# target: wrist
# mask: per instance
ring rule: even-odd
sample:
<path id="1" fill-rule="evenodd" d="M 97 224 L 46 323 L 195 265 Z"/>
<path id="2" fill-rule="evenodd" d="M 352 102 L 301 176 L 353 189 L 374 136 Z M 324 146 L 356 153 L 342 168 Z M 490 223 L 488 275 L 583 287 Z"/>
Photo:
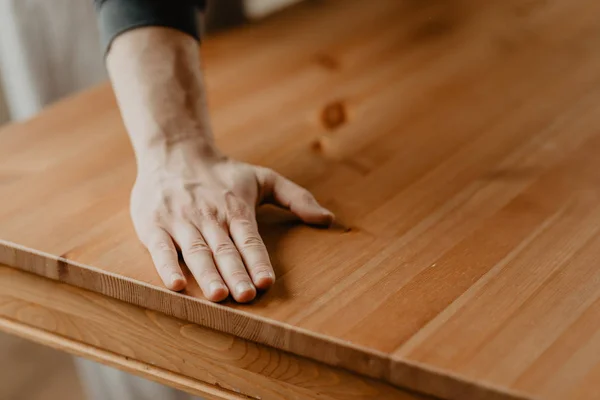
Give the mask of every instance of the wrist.
<path id="1" fill-rule="evenodd" d="M 167 172 L 171 171 L 176 174 L 180 174 L 192 167 L 195 168 L 211 165 L 226 158 L 218 149 L 215 145 L 213 141 L 204 136 L 198 135 L 186 135 L 184 132 L 171 135 L 150 140 L 142 144 L 134 144 L 134 148 L 138 169 L 138 173 L 162 171 Z"/>
<path id="2" fill-rule="evenodd" d="M 131 30 L 116 38 L 107 57 L 107 64 L 113 86 L 126 129 L 133 145 L 139 170 L 173 170 L 184 167 L 188 164 L 210 163 L 223 157 L 218 151 L 213 142 L 197 44 L 191 37 L 176 31 L 159 27 L 151 27 Z"/>

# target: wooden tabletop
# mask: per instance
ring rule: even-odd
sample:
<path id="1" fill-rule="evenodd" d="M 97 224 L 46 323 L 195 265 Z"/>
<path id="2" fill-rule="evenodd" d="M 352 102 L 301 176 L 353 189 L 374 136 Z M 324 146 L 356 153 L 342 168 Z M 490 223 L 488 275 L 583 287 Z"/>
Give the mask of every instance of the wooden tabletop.
<path id="1" fill-rule="evenodd" d="M 263 23 L 207 40 L 203 45 L 212 114 L 218 145 L 233 157 L 271 167 L 306 187 L 340 218 L 334 229 L 320 230 L 299 224 L 285 213 L 267 209 L 260 211 L 260 226 L 279 278 L 275 286 L 250 305 L 207 303 L 196 285 L 181 294 L 164 290 L 147 254 L 136 239 L 128 215 L 128 195 L 136 172 L 132 153 L 110 89 L 105 85 L 54 105 L 33 120 L 0 130 L 0 262 L 202 325 L 398 385 L 450 399 L 594 399 L 600 397 L 600 19 L 600 2 L 589 0 L 456 0 L 449 2 L 339 0 L 305 3 Z"/>

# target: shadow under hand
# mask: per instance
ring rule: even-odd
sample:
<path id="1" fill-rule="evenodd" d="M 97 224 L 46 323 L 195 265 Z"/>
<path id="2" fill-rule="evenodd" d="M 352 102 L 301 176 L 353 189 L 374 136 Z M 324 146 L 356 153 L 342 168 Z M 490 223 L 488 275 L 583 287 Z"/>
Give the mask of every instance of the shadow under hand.
<path id="1" fill-rule="evenodd" d="M 266 291 L 258 293 L 256 302 L 260 304 L 261 300 L 279 301 L 290 298 L 289 281 L 286 276 L 294 267 L 294 263 L 290 261 L 288 252 L 287 264 L 284 258 L 286 253 L 285 242 L 293 239 L 294 236 L 299 235 L 301 231 L 329 229 L 344 232 L 349 230 L 336 223 L 332 227 L 312 226 L 307 225 L 290 212 L 270 205 L 266 205 L 260 207 L 257 211 L 257 218 L 260 234 L 267 248 L 276 277 L 276 281 L 273 287 Z"/>
<path id="2" fill-rule="evenodd" d="M 255 301 L 259 301 L 264 298 L 283 300 L 289 298 L 289 292 L 284 278 L 288 270 L 283 264 L 282 256 L 284 239 L 288 237 L 296 230 L 302 227 L 303 222 L 289 212 L 269 205 L 260 207 L 257 211 L 257 220 L 260 234 L 267 249 L 276 277 L 276 283 L 268 290 L 259 292 Z"/>

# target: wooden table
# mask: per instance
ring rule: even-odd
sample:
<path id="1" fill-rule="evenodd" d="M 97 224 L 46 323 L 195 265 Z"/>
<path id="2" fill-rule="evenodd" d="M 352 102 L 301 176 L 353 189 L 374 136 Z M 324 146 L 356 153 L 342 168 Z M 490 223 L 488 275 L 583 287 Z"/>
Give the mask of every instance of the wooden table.
<path id="1" fill-rule="evenodd" d="M 222 333 L 88 291 L 4 266 L 0 266 L 0 330 L 144 377 L 208 399 L 222 399 L 233 400 L 253 398 L 285 400 L 302 399 L 377 399 L 426 400 L 430 398 L 395 388 L 390 385 Z M 0 360 L 0 368 L 6 368 Z"/>
<path id="2" fill-rule="evenodd" d="M 260 213 L 260 226 L 279 278 L 275 286 L 250 305 L 207 303 L 195 284 L 181 294 L 163 289 L 146 253 L 136 239 L 129 220 L 127 202 L 136 167 L 110 89 L 105 85 L 62 102 L 33 120 L 0 130 L 0 262 L 134 305 L 115 303 L 147 316 L 130 327 L 163 358 L 159 312 L 184 321 L 350 371 L 386 384 L 377 388 L 403 387 L 449 399 L 594 399 L 600 397 L 600 55 L 600 3 L 590 0 L 456 0 L 444 2 L 343 0 L 308 2 L 264 23 L 207 40 L 203 48 L 217 143 L 229 155 L 276 169 L 306 187 L 339 216 L 339 226 L 323 231 L 298 224 L 287 214 L 267 209 Z M 178 373 L 196 360 L 181 350 L 174 368 Z M 98 339 L 100 350 L 110 341 Z"/>

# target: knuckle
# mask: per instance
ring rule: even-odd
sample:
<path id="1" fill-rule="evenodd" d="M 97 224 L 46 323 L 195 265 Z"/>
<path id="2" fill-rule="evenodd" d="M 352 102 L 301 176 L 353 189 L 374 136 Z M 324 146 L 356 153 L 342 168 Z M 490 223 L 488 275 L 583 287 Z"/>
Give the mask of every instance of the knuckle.
<path id="1" fill-rule="evenodd" d="M 209 254 L 211 253 L 210 249 L 204 241 L 200 239 L 199 239 L 192 241 L 187 247 L 186 251 L 189 255 L 200 254 Z"/>
<path id="2" fill-rule="evenodd" d="M 245 219 L 249 218 L 250 214 L 250 209 L 245 203 L 245 202 L 238 198 L 232 193 L 229 195 L 226 195 L 225 199 L 225 203 L 227 208 L 227 212 L 231 220 Z"/>
<path id="3" fill-rule="evenodd" d="M 184 210 L 184 215 L 189 216 L 192 220 L 201 221 L 218 221 L 218 212 L 217 208 L 208 204 L 204 203 L 193 207 L 186 207 L 186 210 Z"/>
<path id="4" fill-rule="evenodd" d="M 259 263 L 255 263 L 252 267 L 252 271 L 257 274 L 266 273 L 271 273 L 272 269 L 271 265 L 265 262 L 257 262 Z"/>
<path id="5" fill-rule="evenodd" d="M 275 181 L 277 180 L 278 176 L 276 172 L 269 168 L 262 167 L 259 171 L 258 175 L 260 178 L 261 183 L 265 189 L 265 190 L 270 191 L 272 190 L 275 185 Z"/>
<path id="6" fill-rule="evenodd" d="M 268 180 L 273 180 L 277 175 L 277 173 L 272 169 L 267 167 L 257 166 L 255 170 L 256 170 L 256 174 L 263 179 Z"/>
<path id="7" fill-rule="evenodd" d="M 234 229 L 240 232 L 241 235 L 248 236 L 256 236 L 256 228 L 255 224 L 250 218 L 246 217 L 241 217 L 239 218 L 235 218 L 230 220 L 230 224 L 231 228 L 229 229 Z"/>
<path id="8" fill-rule="evenodd" d="M 236 270 L 232 272 L 231 272 L 230 276 L 233 280 L 248 281 L 249 281 L 249 278 L 247 272 L 243 270 Z"/>
<path id="9" fill-rule="evenodd" d="M 240 218 L 235 220 L 238 225 L 246 232 L 250 232 L 255 229 L 254 228 L 254 223 L 248 218 Z"/>
<path id="10" fill-rule="evenodd" d="M 228 212 L 230 221 L 232 222 L 234 221 L 237 223 L 241 223 L 242 227 L 247 228 L 252 226 L 250 221 L 248 221 L 251 217 L 251 212 L 247 209 L 234 209 L 236 210 L 231 210 Z"/>
<path id="11" fill-rule="evenodd" d="M 249 209 L 245 205 L 241 205 L 235 208 L 231 208 L 227 211 L 229 211 L 230 218 L 233 220 L 240 220 L 247 219 L 250 215 Z"/>
<path id="12" fill-rule="evenodd" d="M 166 252 L 170 252 L 172 249 L 172 245 L 165 240 L 163 239 L 157 239 L 159 240 L 155 240 L 152 247 L 158 251 Z"/>
<path id="13" fill-rule="evenodd" d="M 259 236 L 253 235 L 251 235 L 246 237 L 243 241 L 242 246 L 247 249 L 254 248 L 260 248 L 264 247 L 264 245 L 262 240 Z"/>
<path id="14" fill-rule="evenodd" d="M 226 243 L 221 243 L 217 245 L 214 252 L 215 256 L 229 255 L 233 254 L 237 254 L 237 250 L 233 244 L 225 242 Z"/>
<path id="15" fill-rule="evenodd" d="M 311 203 L 315 202 L 315 198 L 314 197 L 310 192 L 304 189 L 302 189 L 301 200 L 305 203 Z"/>

